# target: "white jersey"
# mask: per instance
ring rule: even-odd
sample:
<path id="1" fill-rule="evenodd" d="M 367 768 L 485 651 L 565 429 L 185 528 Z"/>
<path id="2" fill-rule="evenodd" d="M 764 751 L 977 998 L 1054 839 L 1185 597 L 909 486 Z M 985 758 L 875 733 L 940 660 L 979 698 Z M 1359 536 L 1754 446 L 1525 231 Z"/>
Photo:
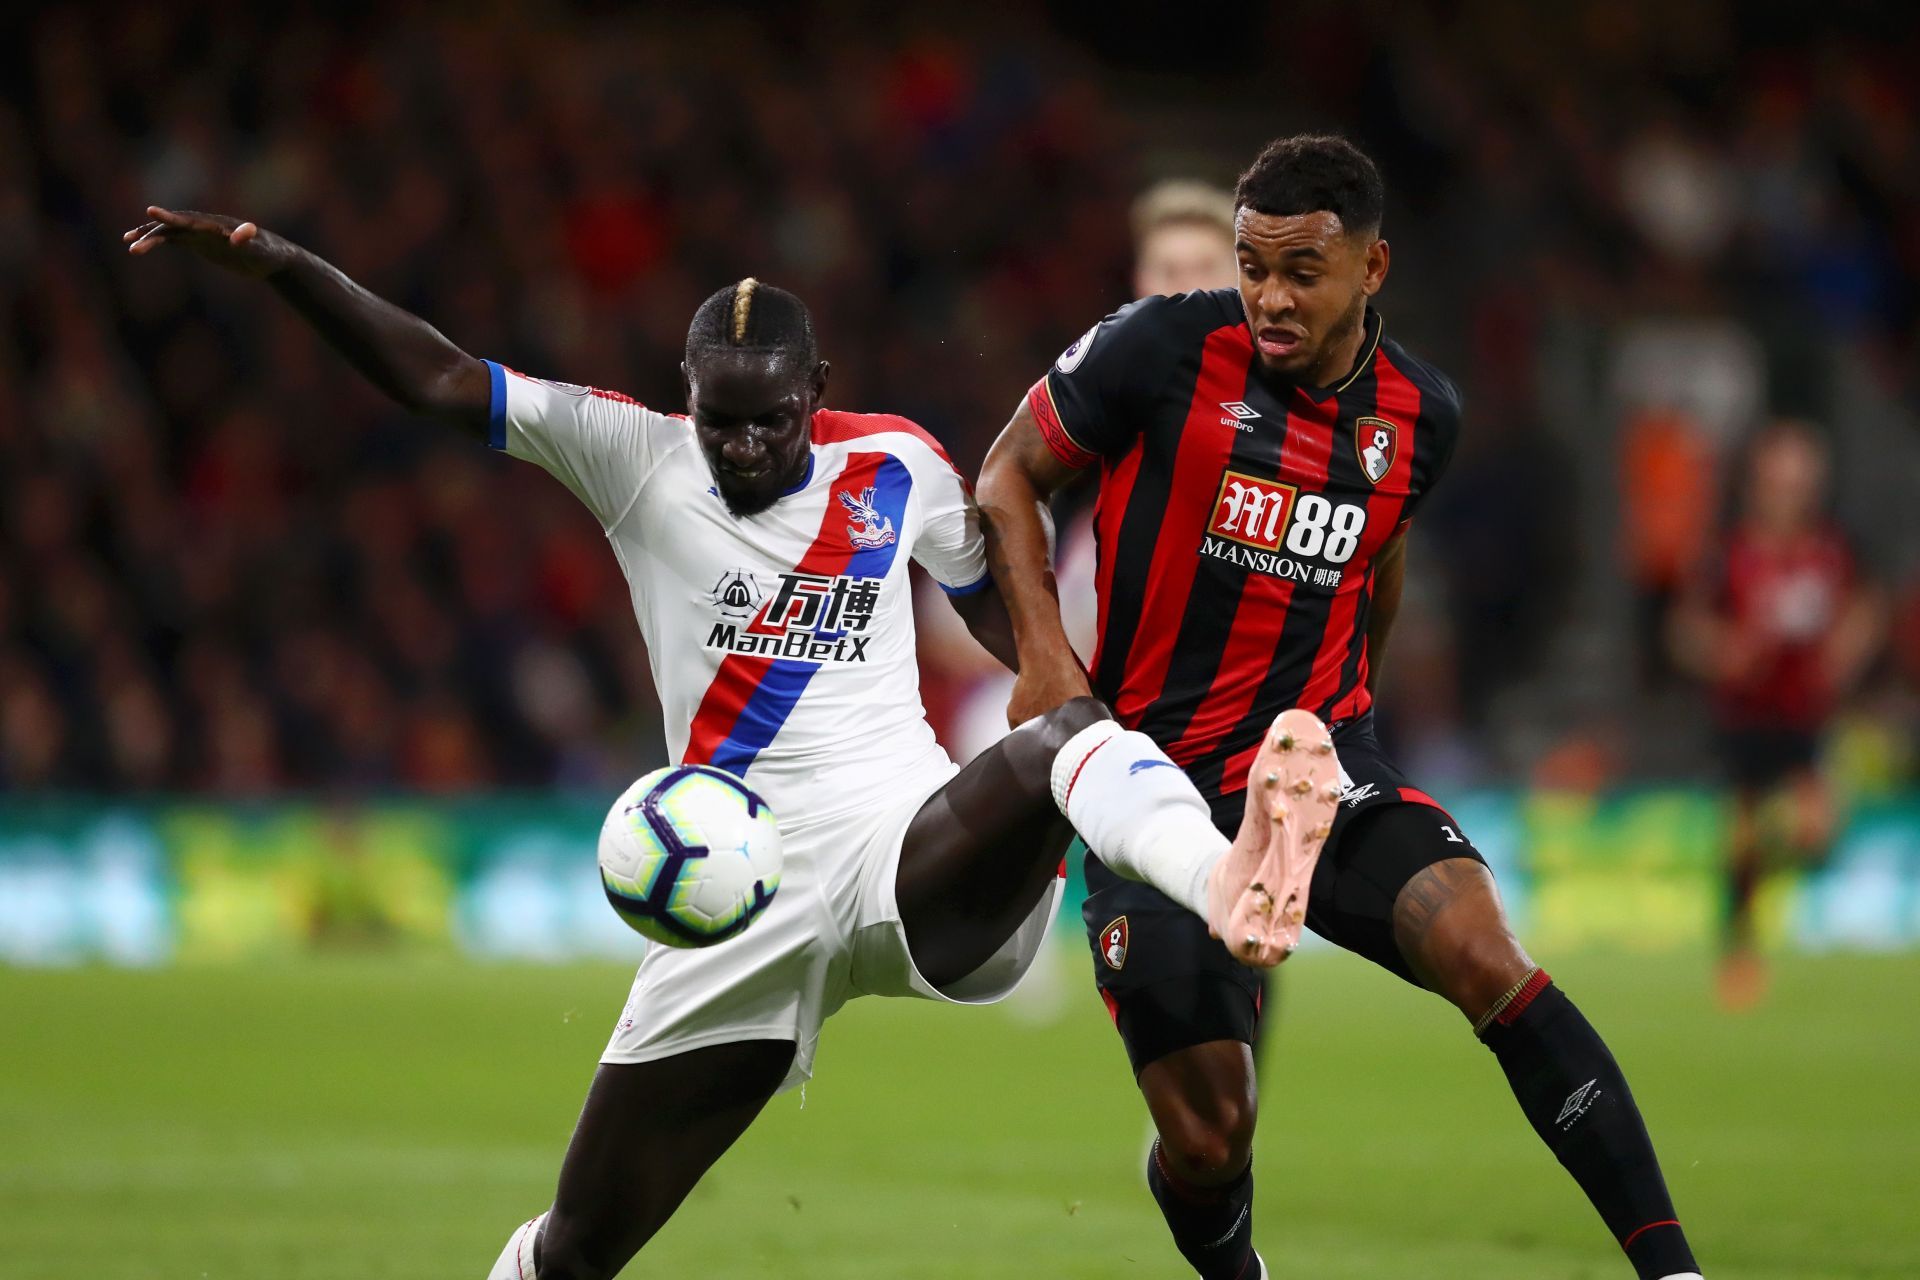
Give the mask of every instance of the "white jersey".
<path id="1" fill-rule="evenodd" d="M 978 512 L 968 486 L 933 437 L 902 417 L 819 411 L 814 416 L 807 474 L 766 512 L 740 519 L 727 511 L 686 417 L 659 413 L 616 393 L 529 378 L 488 361 L 492 382 L 490 444 L 545 468 L 580 498 L 601 522 L 625 574 L 663 708 L 671 759 L 715 765 L 741 777 L 767 800 L 784 825 L 813 825 L 955 769 L 926 722 L 920 696 L 907 557 L 917 561 L 951 594 L 985 588 L 988 578 Z"/>

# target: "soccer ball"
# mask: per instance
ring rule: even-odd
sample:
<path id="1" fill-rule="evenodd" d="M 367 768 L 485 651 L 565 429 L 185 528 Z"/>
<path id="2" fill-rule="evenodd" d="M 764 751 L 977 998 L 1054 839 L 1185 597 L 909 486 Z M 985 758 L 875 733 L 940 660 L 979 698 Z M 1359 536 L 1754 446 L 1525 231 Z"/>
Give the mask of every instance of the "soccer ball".
<path id="1" fill-rule="evenodd" d="M 676 947 L 705 947 L 742 933 L 771 903 L 779 884 L 783 852 L 780 832 L 769 806 L 735 777 L 711 766 L 689 765 L 658 769 L 640 778 L 615 802 L 602 827 L 597 854 L 607 900 L 626 923 L 653 941 Z"/>

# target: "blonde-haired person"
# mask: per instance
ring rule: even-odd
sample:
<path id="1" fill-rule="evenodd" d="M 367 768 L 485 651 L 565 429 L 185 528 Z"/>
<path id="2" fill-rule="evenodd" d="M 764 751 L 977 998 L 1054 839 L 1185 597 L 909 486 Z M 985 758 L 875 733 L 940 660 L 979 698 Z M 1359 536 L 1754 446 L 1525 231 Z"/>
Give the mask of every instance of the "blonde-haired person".
<path id="1" fill-rule="evenodd" d="M 1172 179 L 1155 184 L 1137 197 L 1130 212 L 1135 251 L 1134 294 L 1138 297 L 1232 287 L 1236 284 L 1234 210 L 1231 192 L 1191 179 Z"/>
<path id="2" fill-rule="evenodd" d="M 1234 199 L 1227 190 L 1194 179 L 1168 179 L 1147 188 L 1133 202 L 1129 214 L 1135 252 L 1133 277 L 1135 298 L 1236 286 Z M 923 641 L 934 654 L 934 664 L 961 688 L 943 727 L 943 739 L 958 761 L 970 760 L 1005 735 L 1005 709 L 1012 686 L 1012 675 L 975 644 L 949 608 L 936 607 L 941 593 L 923 586 L 917 616 Z M 1096 630 L 1095 557 L 1090 505 L 1083 503 L 1060 526 L 1055 557 L 1061 610 L 1070 640 L 1083 661 L 1091 661 Z M 1044 980 L 1026 984 L 1028 996 L 1048 985 Z"/>

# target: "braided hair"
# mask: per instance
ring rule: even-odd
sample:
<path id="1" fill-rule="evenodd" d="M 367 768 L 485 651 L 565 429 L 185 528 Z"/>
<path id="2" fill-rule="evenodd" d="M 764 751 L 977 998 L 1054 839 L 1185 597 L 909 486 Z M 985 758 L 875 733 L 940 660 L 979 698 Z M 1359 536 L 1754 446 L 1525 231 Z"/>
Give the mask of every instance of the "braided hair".
<path id="1" fill-rule="evenodd" d="M 818 363 L 817 341 L 811 317 L 804 303 L 792 293 L 748 277 L 711 294 L 696 311 L 687 333 L 686 356 L 690 365 L 700 357 L 726 350 L 777 352 L 794 357 L 806 370 Z"/>

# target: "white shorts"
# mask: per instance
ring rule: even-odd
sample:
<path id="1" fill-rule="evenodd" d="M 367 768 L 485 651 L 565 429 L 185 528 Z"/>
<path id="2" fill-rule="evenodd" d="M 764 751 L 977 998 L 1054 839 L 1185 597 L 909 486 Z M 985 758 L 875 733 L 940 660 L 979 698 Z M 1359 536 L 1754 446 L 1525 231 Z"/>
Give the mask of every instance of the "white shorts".
<path id="1" fill-rule="evenodd" d="M 710 1045 L 749 1040 L 792 1040 L 797 1048 L 783 1091 L 810 1079 L 821 1026 L 849 1000 L 860 995 L 912 996 L 959 1004 L 991 1004 L 1012 993 L 1041 950 L 1064 887 L 1057 878 L 1006 943 L 977 970 L 945 988 L 935 988 L 918 972 L 909 952 L 895 893 L 896 872 L 906 829 L 928 797 L 959 771 L 949 764 L 943 772 L 917 780 L 884 805 L 826 821 L 782 823 L 783 863 L 780 887 L 772 904 L 743 934 L 702 950 L 649 945 L 602 1063 L 648 1062 Z"/>

